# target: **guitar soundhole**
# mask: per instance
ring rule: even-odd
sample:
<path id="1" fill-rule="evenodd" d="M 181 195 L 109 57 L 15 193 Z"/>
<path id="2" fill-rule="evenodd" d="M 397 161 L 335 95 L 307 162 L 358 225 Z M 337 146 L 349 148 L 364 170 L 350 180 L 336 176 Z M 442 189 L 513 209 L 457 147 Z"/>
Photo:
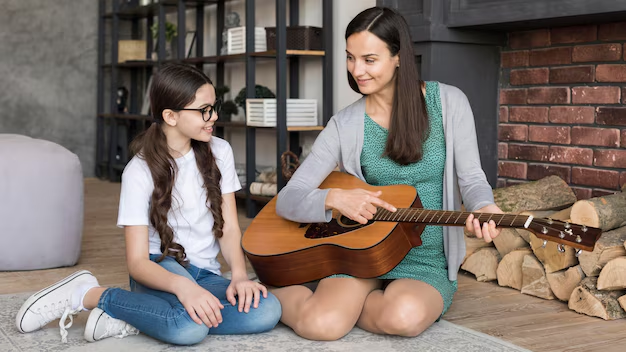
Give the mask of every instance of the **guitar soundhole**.
<path id="1" fill-rule="evenodd" d="M 345 217 L 342 216 L 338 219 L 333 219 L 328 223 L 316 223 L 310 224 L 309 228 L 305 231 L 305 237 L 311 239 L 327 238 L 347 233 L 366 226 L 374 222 L 371 221 L 364 225 Z"/>

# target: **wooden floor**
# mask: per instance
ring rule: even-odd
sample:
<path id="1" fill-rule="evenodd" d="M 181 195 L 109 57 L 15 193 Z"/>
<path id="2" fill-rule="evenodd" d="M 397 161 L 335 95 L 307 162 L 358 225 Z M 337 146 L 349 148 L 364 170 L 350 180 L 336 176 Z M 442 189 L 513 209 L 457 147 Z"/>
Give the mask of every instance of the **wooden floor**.
<path id="1" fill-rule="evenodd" d="M 462 272 L 459 278 L 459 290 L 450 309 L 443 318 L 449 321 L 500 338 L 534 351 L 623 351 L 626 344 L 626 320 L 610 321 L 584 316 L 568 310 L 565 303 L 545 300 L 525 295 L 516 290 L 500 287 L 494 283 L 479 283 L 469 274 Z M 88 178 L 85 182 L 85 220 L 82 253 L 78 264 L 74 267 L 25 272 L 0 272 L 0 294 L 36 291 L 79 269 L 88 269 L 97 277 L 102 285 L 127 285 L 128 275 L 126 268 L 122 230 L 116 227 L 117 209 L 119 198 L 120 184 Z M 240 219 L 242 228 L 248 227 L 249 221 L 241 208 Z"/>

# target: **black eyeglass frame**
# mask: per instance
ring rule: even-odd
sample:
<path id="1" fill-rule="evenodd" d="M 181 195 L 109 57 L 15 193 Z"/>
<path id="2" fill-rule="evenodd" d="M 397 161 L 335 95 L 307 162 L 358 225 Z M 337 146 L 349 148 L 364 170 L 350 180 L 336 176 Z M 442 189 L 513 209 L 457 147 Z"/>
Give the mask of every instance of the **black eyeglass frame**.
<path id="1" fill-rule="evenodd" d="M 212 115 L 214 111 L 218 114 L 220 113 L 222 103 L 221 99 L 216 99 L 215 103 L 213 105 L 209 105 L 203 108 L 173 108 L 170 110 L 177 111 L 197 111 L 201 112 L 202 116 L 202 119 L 206 122 L 208 122 L 212 117 Z M 205 114 L 208 110 L 208 118 L 205 119 Z"/>

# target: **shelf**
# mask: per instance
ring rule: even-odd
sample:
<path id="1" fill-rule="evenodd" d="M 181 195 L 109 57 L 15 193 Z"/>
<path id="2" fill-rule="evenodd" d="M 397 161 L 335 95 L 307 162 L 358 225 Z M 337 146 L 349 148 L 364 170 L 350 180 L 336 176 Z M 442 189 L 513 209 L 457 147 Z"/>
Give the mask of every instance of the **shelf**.
<path id="1" fill-rule="evenodd" d="M 320 131 L 324 129 L 324 126 L 288 126 L 286 131 L 293 132 L 314 131 Z M 262 129 L 276 129 L 276 126 L 248 126 L 251 127 Z"/>
<path id="2" fill-rule="evenodd" d="M 144 18 L 158 15 L 159 7 L 159 3 L 154 3 L 152 4 L 122 9 L 117 13 L 120 19 L 126 19 L 130 20 L 140 18 Z M 219 0 L 183 0 L 187 6 L 203 5 L 201 4 L 208 5 L 217 4 Z M 177 0 L 160 0 L 161 4 L 165 5 L 165 12 L 168 13 L 177 11 Z M 109 11 L 102 16 L 105 18 L 113 18 L 113 13 Z"/>
<path id="3" fill-rule="evenodd" d="M 287 56 L 312 56 L 321 57 L 325 56 L 325 51 L 302 50 L 287 50 L 286 53 Z M 251 56 L 260 57 L 276 57 L 277 54 L 275 50 L 270 50 L 272 51 L 256 52 L 250 53 Z"/>
<path id="4" fill-rule="evenodd" d="M 227 127 L 240 128 L 244 128 L 246 127 L 246 123 L 242 121 L 219 121 L 219 120 L 215 122 L 215 126 L 220 127 Z"/>
<path id="5" fill-rule="evenodd" d="M 147 115 L 135 114 L 114 114 L 107 113 L 103 114 L 98 114 L 98 117 L 109 118 L 125 119 L 130 120 L 146 120 L 151 119 L 151 116 Z"/>
<path id="6" fill-rule="evenodd" d="M 246 56 L 245 52 L 240 54 L 224 55 L 211 56 L 188 58 L 182 60 L 183 62 L 193 64 L 203 63 L 207 64 L 223 62 L 245 61 Z M 299 56 L 303 57 L 307 56 L 318 57 L 323 57 L 326 53 L 322 51 L 294 50 L 287 50 L 287 56 L 291 57 L 295 56 Z M 268 51 L 250 53 L 250 56 L 262 58 L 276 58 L 276 50 Z"/>
<path id="7" fill-rule="evenodd" d="M 324 129 L 324 126 L 293 126 L 289 127 L 288 125 L 287 130 L 288 131 L 292 132 L 299 131 L 320 131 Z"/>
<path id="8" fill-rule="evenodd" d="M 251 193 L 250 198 L 250 199 L 262 203 L 268 203 L 273 197 L 257 195 L 252 195 Z M 246 195 L 245 191 L 242 190 L 240 191 L 235 192 L 235 197 L 241 199 L 246 199 Z"/>
<path id="9" fill-rule="evenodd" d="M 192 64 L 203 63 L 214 63 L 232 61 L 244 61 L 246 56 L 243 52 L 242 54 L 224 55 L 199 57 L 187 58 L 182 60 L 183 62 Z"/>
<path id="10" fill-rule="evenodd" d="M 134 60 L 132 61 L 128 61 L 121 63 L 117 63 L 116 66 L 122 68 L 147 68 L 152 67 L 157 64 L 157 62 L 152 60 L 144 60 L 146 61 L 138 60 Z M 109 63 L 107 64 L 103 64 L 102 67 L 106 68 L 110 68 L 113 66 Z"/>

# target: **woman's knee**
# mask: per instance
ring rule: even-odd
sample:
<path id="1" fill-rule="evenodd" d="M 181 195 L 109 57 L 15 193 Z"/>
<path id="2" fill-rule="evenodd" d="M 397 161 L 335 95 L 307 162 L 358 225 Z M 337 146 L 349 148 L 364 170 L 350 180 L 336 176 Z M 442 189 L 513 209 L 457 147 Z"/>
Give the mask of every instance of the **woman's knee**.
<path id="1" fill-rule="evenodd" d="M 420 334 L 436 321 L 440 313 L 436 313 L 434 307 L 428 307 L 424 301 L 419 300 L 408 295 L 399 298 L 391 302 L 387 303 L 381 311 L 379 319 L 377 321 L 378 328 L 387 334 L 410 337 L 414 337 Z"/>
<path id="2" fill-rule="evenodd" d="M 311 306 L 304 308 L 296 324 L 292 327 L 297 334 L 305 338 L 315 340 L 331 341 L 340 339 L 351 331 L 357 321 L 340 310 L 326 310 Z"/>

